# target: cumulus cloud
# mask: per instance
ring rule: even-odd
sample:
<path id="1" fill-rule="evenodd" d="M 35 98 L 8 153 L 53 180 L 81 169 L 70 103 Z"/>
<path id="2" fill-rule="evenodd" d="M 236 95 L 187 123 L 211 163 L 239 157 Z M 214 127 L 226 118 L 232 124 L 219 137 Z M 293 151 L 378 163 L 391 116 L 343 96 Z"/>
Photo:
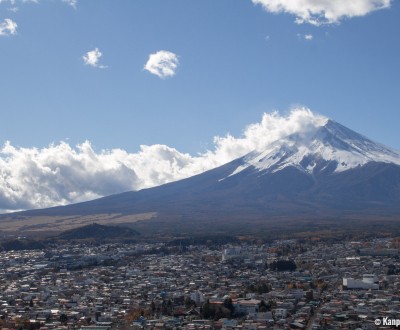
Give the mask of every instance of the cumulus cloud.
<path id="1" fill-rule="evenodd" d="M 267 11 L 273 13 L 287 13 L 295 16 L 297 24 L 306 23 L 318 26 L 320 25 L 338 23 L 345 18 L 350 18 L 364 16 L 374 11 L 390 7 L 392 0 L 334 0 L 332 1 L 320 0 L 252 0 L 253 3 L 260 5 Z"/>
<path id="2" fill-rule="evenodd" d="M 0 36 L 13 35 L 15 35 L 17 32 L 17 23 L 8 18 L 7 18 L 2 22 L 0 22 Z"/>
<path id="3" fill-rule="evenodd" d="M 306 133 L 314 130 L 325 123 L 326 118 L 312 113 L 309 109 L 299 108 L 291 111 L 288 116 L 282 116 L 278 113 L 264 114 L 260 122 L 249 125 L 245 128 L 241 137 L 229 135 L 214 138 L 214 145 L 212 149 L 195 156 L 180 152 L 174 148 L 164 145 L 141 146 L 137 153 L 129 153 L 121 149 L 95 151 L 89 142 L 85 142 L 75 147 L 63 142 L 42 149 L 14 147 L 9 141 L 0 150 L 0 209 L 15 210 L 48 207 L 82 201 L 116 193 L 150 187 L 185 178 L 219 166 L 255 150 L 263 150 L 276 141 L 294 133 Z"/>
<path id="4" fill-rule="evenodd" d="M 176 73 L 177 68 L 179 64 L 179 60 L 177 55 L 169 51 L 162 50 L 150 55 L 147 62 L 144 67 L 144 69 L 157 76 L 163 79 L 174 76 Z"/>
<path id="5" fill-rule="evenodd" d="M 31 148 L 17 148 L 7 142 L 0 151 L 0 209 L 23 209 L 37 207 L 43 207 L 90 199 L 113 193 L 129 190 L 136 185 L 137 177 L 133 169 L 129 169 L 119 160 L 118 151 L 95 153 L 89 142 L 84 143 L 73 148 L 64 142 L 41 149 Z"/>
<path id="6" fill-rule="evenodd" d="M 95 50 L 89 51 L 84 55 L 82 57 L 84 61 L 85 64 L 96 68 L 106 68 L 106 66 L 102 65 L 99 63 L 100 59 L 102 56 L 102 54 L 98 48 L 93 49 Z"/>

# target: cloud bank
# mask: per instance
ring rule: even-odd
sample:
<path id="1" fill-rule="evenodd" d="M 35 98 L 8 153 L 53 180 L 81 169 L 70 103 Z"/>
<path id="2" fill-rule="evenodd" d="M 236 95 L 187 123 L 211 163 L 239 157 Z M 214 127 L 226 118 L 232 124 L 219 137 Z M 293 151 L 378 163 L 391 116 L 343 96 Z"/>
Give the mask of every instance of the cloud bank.
<path id="1" fill-rule="evenodd" d="M 177 68 L 179 64 L 179 60 L 177 55 L 169 51 L 162 50 L 150 55 L 147 62 L 144 67 L 144 69 L 157 76 L 163 79 L 174 76 L 176 73 Z"/>
<path id="2" fill-rule="evenodd" d="M 260 5 L 267 11 L 273 13 L 287 13 L 295 16 L 296 18 L 295 22 L 299 24 L 304 23 L 308 23 L 317 26 L 328 24 L 338 23 L 345 18 L 350 18 L 364 16 L 374 11 L 390 7 L 392 0 L 333 0 L 329 1 L 325 0 L 251 0 L 255 4 Z"/>
<path id="3" fill-rule="evenodd" d="M 150 187 L 185 178 L 219 166 L 255 150 L 263 150 L 271 143 L 296 132 L 309 132 L 325 123 L 326 118 L 312 113 L 308 108 L 299 108 L 291 111 L 288 116 L 282 116 L 275 112 L 263 115 L 261 121 L 247 126 L 240 138 L 229 135 L 214 138 L 214 145 L 212 149 L 196 156 L 180 152 L 174 148 L 164 145 L 142 145 L 137 153 L 129 153 L 121 149 L 95 151 L 89 142 L 85 142 L 75 147 L 63 142 L 40 149 L 15 147 L 8 141 L 0 150 L 0 210 L 15 210 L 47 207 L 83 201 L 111 194 Z"/>
<path id="4" fill-rule="evenodd" d="M 84 55 L 82 57 L 84 61 L 85 64 L 96 68 L 106 68 L 106 66 L 102 65 L 99 63 L 100 59 L 102 56 L 102 54 L 98 48 L 93 49 L 95 50 L 89 51 Z"/>
<path id="5" fill-rule="evenodd" d="M 0 36 L 15 35 L 17 32 L 17 23 L 12 20 L 8 18 L 7 18 L 2 22 L 0 22 Z"/>

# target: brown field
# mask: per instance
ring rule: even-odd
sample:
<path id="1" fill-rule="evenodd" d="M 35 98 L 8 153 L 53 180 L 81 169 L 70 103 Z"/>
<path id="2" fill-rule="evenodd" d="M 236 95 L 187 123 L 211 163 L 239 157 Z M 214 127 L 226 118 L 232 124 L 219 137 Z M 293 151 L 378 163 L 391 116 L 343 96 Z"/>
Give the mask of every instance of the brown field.
<path id="1" fill-rule="evenodd" d="M 206 211 L 183 215 L 178 213 L 144 212 L 130 215 L 121 213 L 104 213 L 88 215 L 41 216 L 16 214 L 10 215 L 3 215 L 0 219 L 0 234 L 6 236 L 11 235 L 24 236 L 36 238 L 54 236 L 63 231 L 76 228 L 95 223 L 103 225 L 123 225 L 138 231 L 144 237 L 186 237 L 206 235 L 248 235 L 252 237 L 269 238 L 281 237 L 285 238 L 326 237 L 339 237 L 374 235 L 378 234 L 387 235 L 400 235 L 400 218 L 395 215 L 342 214 L 341 216 L 334 216 L 329 214 L 308 216 L 301 215 L 293 216 L 259 216 L 258 214 L 236 215 L 215 214 L 211 216 Z"/>
<path id="2" fill-rule="evenodd" d="M 0 232 L 17 233 L 23 234 L 24 233 L 45 232 L 49 234 L 63 231 L 75 228 L 94 223 L 106 225 L 115 224 L 130 224 L 138 221 L 149 220 L 157 216 L 157 212 L 150 212 L 148 213 L 144 213 L 131 215 L 117 214 L 119 213 L 111 214 L 105 214 L 66 216 L 36 216 L 15 218 L 9 217 L 10 218 L 4 217 L 0 223 Z"/>

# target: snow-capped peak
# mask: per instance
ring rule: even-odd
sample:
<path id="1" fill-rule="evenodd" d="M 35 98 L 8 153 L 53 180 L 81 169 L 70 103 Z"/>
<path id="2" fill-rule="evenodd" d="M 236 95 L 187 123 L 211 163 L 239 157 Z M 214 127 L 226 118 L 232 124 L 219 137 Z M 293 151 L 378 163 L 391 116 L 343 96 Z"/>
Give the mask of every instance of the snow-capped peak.
<path id="1" fill-rule="evenodd" d="M 294 166 L 310 174 L 327 170 L 331 172 L 341 172 L 371 162 L 377 162 L 394 163 L 400 165 L 400 154 L 393 150 L 375 142 L 331 120 L 327 120 L 323 125 L 307 131 L 307 133 L 295 133 L 272 143 L 262 151 L 254 151 L 243 157 L 243 164 L 236 169 L 230 176 L 238 173 L 251 166 L 258 170 L 272 173 L 280 170 L 288 166 Z"/>

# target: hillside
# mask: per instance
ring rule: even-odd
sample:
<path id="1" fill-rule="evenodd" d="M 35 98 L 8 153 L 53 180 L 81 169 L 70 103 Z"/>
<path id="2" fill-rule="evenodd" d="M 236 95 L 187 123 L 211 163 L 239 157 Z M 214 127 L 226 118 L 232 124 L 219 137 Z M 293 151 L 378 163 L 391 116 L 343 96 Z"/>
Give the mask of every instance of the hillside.
<path id="1" fill-rule="evenodd" d="M 5 215 L 0 218 L 0 228 L 8 225 L 26 231 L 55 231 L 61 223 L 76 226 L 82 219 L 93 222 L 101 218 L 104 224 L 132 223 L 143 233 L 164 233 L 171 232 L 198 233 L 234 231 L 243 232 L 271 231 L 277 228 L 323 228 L 327 226 L 347 226 L 350 220 L 358 226 L 369 225 L 373 222 L 400 220 L 400 157 L 398 153 L 367 138 L 331 120 L 305 135 L 291 135 L 272 144 L 263 150 L 253 152 L 220 167 L 189 178 L 157 187 L 114 195 L 87 202 L 39 210 L 34 210 Z"/>

